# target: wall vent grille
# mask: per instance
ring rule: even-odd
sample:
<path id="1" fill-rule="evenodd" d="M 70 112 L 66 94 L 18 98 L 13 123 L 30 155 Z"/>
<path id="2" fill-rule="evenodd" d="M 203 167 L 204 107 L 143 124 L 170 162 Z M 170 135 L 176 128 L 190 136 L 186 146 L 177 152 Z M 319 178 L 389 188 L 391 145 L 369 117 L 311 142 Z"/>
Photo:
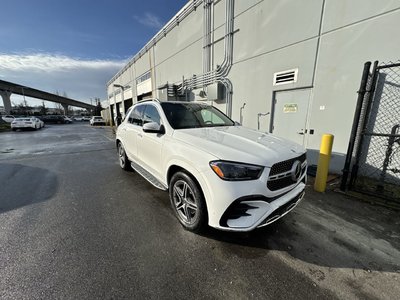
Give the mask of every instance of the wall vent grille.
<path id="1" fill-rule="evenodd" d="M 286 84 L 293 83 L 297 82 L 298 73 L 298 69 L 296 68 L 297 69 L 288 70 L 275 73 L 274 72 L 273 80 L 273 84 L 274 86 Z"/>

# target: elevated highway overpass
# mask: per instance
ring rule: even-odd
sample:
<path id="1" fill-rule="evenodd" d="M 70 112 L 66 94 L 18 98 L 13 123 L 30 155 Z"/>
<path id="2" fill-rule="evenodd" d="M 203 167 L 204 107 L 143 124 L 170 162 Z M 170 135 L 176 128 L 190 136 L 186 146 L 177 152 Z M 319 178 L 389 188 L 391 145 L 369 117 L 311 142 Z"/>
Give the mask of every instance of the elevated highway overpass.
<path id="1" fill-rule="evenodd" d="M 96 107 L 90 104 L 72 99 L 62 96 L 50 93 L 29 87 L 6 81 L 0 79 L 0 96 L 2 97 L 6 113 L 9 114 L 11 109 L 11 102 L 10 98 L 12 94 L 16 94 L 29 97 L 52 102 L 59 103 L 63 106 L 65 112 L 67 111 L 69 106 L 80 107 L 88 110 L 92 110 Z"/>

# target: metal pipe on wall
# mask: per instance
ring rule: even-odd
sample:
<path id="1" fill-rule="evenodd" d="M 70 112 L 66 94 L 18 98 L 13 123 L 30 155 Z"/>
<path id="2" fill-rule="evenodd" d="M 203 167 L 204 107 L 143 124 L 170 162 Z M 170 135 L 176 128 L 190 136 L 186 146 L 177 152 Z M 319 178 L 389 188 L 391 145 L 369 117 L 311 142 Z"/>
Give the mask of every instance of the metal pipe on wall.
<path id="1" fill-rule="evenodd" d="M 211 19 L 214 0 L 203 0 L 203 9 L 204 7 L 203 19 L 205 23 L 203 27 L 203 74 L 199 75 L 194 75 L 189 79 L 183 81 L 179 88 L 191 90 L 207 86 L 214 83 L 219 82 L 223 84 L 226 90 L 226 112 L 230 117 L 232 113 L 232 101 L 233 85 L 230 80 L 226 76 L 228 75 L 233 63 L 233 43 L 234 21 L 234 0 L 226 0 L 225 5 L 225 25 L 224 48 L 224 58 L 222 64 L 215 70 L 211 70 L 211 46 L 212 42 L 211 38 L 212 28 L 212 21 Z"/>

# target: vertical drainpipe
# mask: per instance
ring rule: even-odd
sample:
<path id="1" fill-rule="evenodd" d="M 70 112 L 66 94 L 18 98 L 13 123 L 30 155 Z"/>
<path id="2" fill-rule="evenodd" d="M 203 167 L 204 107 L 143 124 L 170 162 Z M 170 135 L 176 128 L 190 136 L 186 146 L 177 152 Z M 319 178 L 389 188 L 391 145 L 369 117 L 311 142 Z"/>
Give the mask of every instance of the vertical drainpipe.
<path id="1" fill-rule="evenodd" d="M 213 1 L 211 0 L 204 0 L 203 3 L 203 42 L 203 75 L 208 73 L 210 70 L 210 58 L 211 36 L 211 5 Z M 202 82 L 203 90 L 206 88 L 207 84 L 206 80 L 203 79 Z"/>
<path id="2" fill-rule="evenodd" d="M 226 0 L 225 11 L 225 19 L 226 21 L 225 26 L 224 49 L 224 59 L 220 66 L 218 66 L 215 70 L 211 71 L 210 62 L 211 64 L 211 47 L 208 47 L 207 52 L 205 45 L 211 45 L 212 31 L 211 24 L 213 14 L 210 7 L 214 5 L 214 0 L 203 0 L 205 12 L 204 13 L 204 22 L 206 23 L 203 27 L 203 74 L 196 76 L 196 75 L 182 83 L 182 86 L 187 86 L 188 89 L 195 89 L 200 87 L 204 87 L 215 82 L 219 82 L 224 85 L 226 92 L 226 112 L 228 116 L 232 116 L 232 103 L 233 85 L 230 80 L 226 76 L 228 75 L 231 68 L 233 59 L 232 55 L 233 51 L 233 40 L 234 18 L 234 0 Z M 209 34 L 206 36 L 206 28 L 209 28 Z M 208 69 L 206 66 L 206 61 L 208 61 Z M 205 53 L 209 53 L 207 58 Z M 206 6 L 208 2 L 210 5 Z"/>
<path id="3" fill-rule="evenodd" d="M 320 19 L 318 32 L 316 50 L 315 54 L 313 70 L 311 82 L 311 89 L 310 100 L 308 106 L 308 112 L 309 112 L 313 111 L 311 110 L 313 102 L 314 92 L 313 90 L 315 85 L 317 67 L 318 65 L 319 55 L 321 44 L 322 27 L 323 25 L 325 9 L 326 4 L 326 0 L 323 0 L 322 5 Z M 307 134 L 304 138 L 304 147 L 307 148 L 309 135 Z M 310 128 L 310 115 L 307 115 L 306 124 L 306 128 Z"/>
<path id="4" fill-rule="evenodd" d="M 232 65 L 233 42 L 234 18 L 234 5 L 233 0 L 226 0 L 225 13 L 225 18 L 226 22 L 225 27 L 224 60 L 222 64 L 217 72 L 217 80 L 222 83 L 225 87 L 226 91 L 226 112 L 229 117 L 233 116 L 232 115 L 232 103 L 233 85 L 230 80 L 226 76 L 228 75 Z"/>

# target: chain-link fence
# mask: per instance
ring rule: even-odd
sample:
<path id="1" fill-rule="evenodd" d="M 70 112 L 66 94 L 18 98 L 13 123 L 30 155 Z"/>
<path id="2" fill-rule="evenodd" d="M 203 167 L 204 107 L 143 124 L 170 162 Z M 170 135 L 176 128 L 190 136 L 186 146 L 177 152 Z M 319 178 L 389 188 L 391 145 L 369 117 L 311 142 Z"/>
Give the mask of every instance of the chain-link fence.
<path id="1" fill-rule="evenodd" d="M 354 141 L 356 146 L 352 156 L 354 160 L 350 182 L 350 188 L 363 192 L 369 193 L 400 203 L 400 63 L 391 63 L 383 64 L 378 67 L 376 62 L 373 70 L 365 84 L 365 96 L 362 102 L 358 124 L 357 134 Z"/>

